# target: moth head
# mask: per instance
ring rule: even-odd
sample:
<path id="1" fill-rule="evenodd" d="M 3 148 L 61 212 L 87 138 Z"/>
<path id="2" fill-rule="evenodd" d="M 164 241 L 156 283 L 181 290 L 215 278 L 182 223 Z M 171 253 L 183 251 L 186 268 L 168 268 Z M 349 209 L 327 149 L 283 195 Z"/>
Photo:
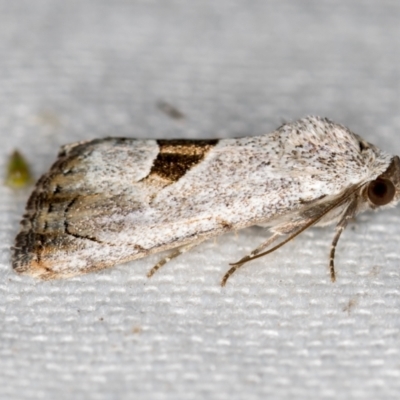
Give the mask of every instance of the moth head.
<path id="1" fill-rule="evenodd" d="M 370 182 L 366 185 L 365 195 L 368 202 L 372 208 L 388 205 L 396 205 L 400 199 L 400 160 L 398 156 L 392 157 L 392 159 L 388 169 L 374 180 Z"/>

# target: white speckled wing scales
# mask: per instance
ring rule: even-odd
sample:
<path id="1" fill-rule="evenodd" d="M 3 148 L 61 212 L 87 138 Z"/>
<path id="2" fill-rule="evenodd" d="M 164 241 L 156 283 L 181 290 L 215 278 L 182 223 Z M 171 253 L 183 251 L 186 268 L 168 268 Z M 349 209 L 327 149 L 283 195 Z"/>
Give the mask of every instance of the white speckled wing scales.
<path id="1" fill-rule="evenodd" d="M 233 229 L 239 229 L 256 224 L 271 226 L 283 225 L 302 218 L 307 211 L 333 202 L 350 188 L 363 185 L 375 179 L 387 170 L 392 158 L 341 126 L 319 117 L 309 117 L 293 123 L 286 124 L 271 134 L 235 139 L 194 141 L 182 140 L 138 140 L 118 138 L 108 138 L 64 146 L 51 170 L 39 180 L 28 202 L 26 211 L 13 253 L 13 265 L 16 271 L 47 279 L 71 276 L 104 268 L 164 250 L 190 245 Z M 328 223 L 340 217 L 341 209 L 326 215 L 320 223 Z M 356 210 L 361 211 L 367 207 L 361 202 Z"/>

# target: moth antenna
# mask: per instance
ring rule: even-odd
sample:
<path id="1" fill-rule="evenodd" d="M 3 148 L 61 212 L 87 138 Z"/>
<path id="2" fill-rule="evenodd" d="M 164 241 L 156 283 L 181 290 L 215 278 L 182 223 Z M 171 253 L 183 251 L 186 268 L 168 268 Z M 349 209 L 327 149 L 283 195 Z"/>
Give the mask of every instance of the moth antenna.
<path id="1" fill-rule="evenodd" d="M 343 196 L 323 210 L 319 215 L 291 234 L 284 240 L 280 243 L 268 250 L 252 257 L 247 256 L 238 262 L 230 264 L 232 267 L 225 275 L 222 280 L 221 286 L 225 286 L 227 279 L 239 268 L 244 264 L 248 262 L 264 256 L 269 254 L 273 252 L 281 247 L 296 237 L 323 218 L 327 214 L 332 210 L 345 202 L 356 192 L 365 184 L 363 183 L 348 190 Z"/>
<path id="2" fill-rule="evenodd" d="M 311 223 L 307 223 L 306 225 L 300 228 L 280 243 L 269 250 L 257 255 L 251 256 L 253 255 L 246 256 L 237 262 L 228 264 L 232 266 L 224 276 L 221 282 L 221 286 L 225 286 L 228 279 L 235 271 L 248 262 L 268 254 L 283 246 L 285 244 L 297 236 L 306 229 L 314 223 L 314 219 Z"/>
<path id="3" fill-rule="evenodd" d="M 244 257 L 236 263 L 232 264 L 229 265 L 233 265 L 232 266 L 224 276 L 221 282 L 221 286 L 225 286 L 227 280 L 233 273 L 254 256 L 261 252 L 262 250 L 272 244 L 280 235 L 280 233 L 275 233 L 265 241 L 254 250 L 247 256 Z"/>

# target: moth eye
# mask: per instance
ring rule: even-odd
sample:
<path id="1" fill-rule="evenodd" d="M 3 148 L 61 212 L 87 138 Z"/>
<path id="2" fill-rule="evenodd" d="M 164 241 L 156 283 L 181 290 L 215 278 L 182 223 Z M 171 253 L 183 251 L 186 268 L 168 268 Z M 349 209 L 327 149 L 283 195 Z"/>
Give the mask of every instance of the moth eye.
<path id="1" fill-rule="evenodd" d="M 386 179 L 379 179 L 379 178 L 369 183 L 368 188 L 368 198 L 374 205 L 379 206 L 385 205 L 389 203 L 393 200 L 395 193 L 395 188 L 393 184 L 390 180 Z"/>

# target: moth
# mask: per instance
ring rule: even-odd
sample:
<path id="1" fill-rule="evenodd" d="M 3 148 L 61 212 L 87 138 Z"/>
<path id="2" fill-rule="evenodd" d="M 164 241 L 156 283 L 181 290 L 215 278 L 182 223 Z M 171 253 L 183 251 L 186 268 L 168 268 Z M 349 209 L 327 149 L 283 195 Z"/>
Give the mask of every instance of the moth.
<path id="1" fill-rule="evenodd" d="M 164 264 L 204 241 L 230 231 L 258 225 L 268 228 L 272 235 L 252 252 L 233 264 L 223 278 L 221 285 L 243 264 L 276 250 L 311 226 L 322 226 L 337 223 L 330 252 L 330 278 L 335 281 L 334 256 L 337 243 L 349 220 L 361 212 L 396 205 L 400 198 L 400 158 L 387 154 L 344 127 L 325 118 L 311 116 L 281 126 L 272 133 L 259 136 L 216 140 L 140 140 L 112 137 L 76 143 L 63 146 L 50 170 L 40 178 L 28 201 L 12 255 L 12 264 L 16 272 L 44 279 L 64 278 L 99 270 L 170 249 L 170 254 L 160 260 L 149 272 L 150 277 Z"/>

